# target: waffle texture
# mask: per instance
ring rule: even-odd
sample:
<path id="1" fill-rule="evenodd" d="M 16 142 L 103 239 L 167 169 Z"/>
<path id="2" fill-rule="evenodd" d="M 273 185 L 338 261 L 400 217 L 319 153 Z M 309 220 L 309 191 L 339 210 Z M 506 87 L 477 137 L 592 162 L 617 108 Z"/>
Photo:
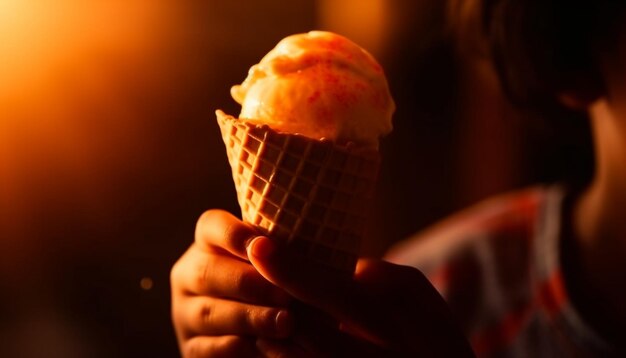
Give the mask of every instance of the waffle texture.
<path id="1" fill-rule="evenodd" d="M 377 151 L 360 151 L 350 145 L 340 146 L 326 140 L 315 140 L 296 134 L 279 133 L 266 126 L 254 125 L 217 111 L 217 118 L 225 145 L 242 213 L 243 220 L 258 227 L 271 238 L 283 241 L 315 260 L 343 274 L 351 275 L 354 270 L 378 175 L 380 157 Z"/>

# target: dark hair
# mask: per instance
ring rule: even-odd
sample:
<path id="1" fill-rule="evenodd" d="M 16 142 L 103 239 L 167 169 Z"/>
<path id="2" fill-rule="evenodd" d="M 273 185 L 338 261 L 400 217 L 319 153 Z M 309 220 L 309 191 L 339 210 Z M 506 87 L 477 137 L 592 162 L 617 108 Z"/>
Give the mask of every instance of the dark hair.
<path id="1" fill-rule="evenodd" d="M 583 86 L 595 85 L 599 88 L 603 86 L 597 61 L 598 54 L 613 50 L 616 43 L 616 33 L 623 17 L 626 6 L 626 1 L 618 0 L 571 1 L 562 0 L 484 0 L 482 18 L 492 57 L 504 91 L 512 102 L 527 108 L 543 110 L 549 110 L 559 106 L 557 95 L 565 91 L 576 91 Z"/>

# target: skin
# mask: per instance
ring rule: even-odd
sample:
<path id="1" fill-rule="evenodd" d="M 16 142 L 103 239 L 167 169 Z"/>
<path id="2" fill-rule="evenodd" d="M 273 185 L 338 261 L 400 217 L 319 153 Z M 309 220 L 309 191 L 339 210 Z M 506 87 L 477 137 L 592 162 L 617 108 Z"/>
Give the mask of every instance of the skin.
<path id="1" fill-rule="evenodd" d="M 423 275 L 415 269 L 392 264 L 381 260 L 361 259 L 352 279 L 342 279 L 257 233 L 253 228 L 224 211 L 209 210 L 198 221 L 195 242 L 174 266 L 171 273 L 172 291 L 172 315 L 181 352 L 186 357 L 253 357 L 258 356 L 271 357 L 368 356 L 442 356 L 473 357 L 469 345 L 454 323 L 443 300 Z"/>
<path id="2" fill-rule="evenodd" d="M 626 25 L 621 31 L 617 52 L 600 59 L 602 76 L 604 85 L 593 100 L 585 101 L 569 101 L 580 107 L 585 107 L 590 115 L 594 138 L 596 158 L 596 171 L 592 182 L 579 198 L 573 210 L 572 230 L 573 251 L 569 282 L 574 295 L 573 300 L 591 324 L 608 339 L 625 352 L 626 328 L 626 288 L 623 284 L 626 280 L 626 267 L 623 262 L 626 255 L 626 228 L 624 217 L 626 204 Z"/>

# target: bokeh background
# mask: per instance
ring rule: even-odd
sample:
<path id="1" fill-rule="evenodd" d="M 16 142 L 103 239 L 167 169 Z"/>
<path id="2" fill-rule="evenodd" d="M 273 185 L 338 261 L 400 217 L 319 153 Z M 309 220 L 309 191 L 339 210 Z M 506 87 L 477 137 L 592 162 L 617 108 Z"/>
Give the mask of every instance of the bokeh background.
<path id="1" fill-rule="evenodd" d="M 244 79 L 248 69 L 285 36 L 314 29 L 331 30 L 346 35 L 373 53 L 385 67 L 397 106 L 394 131 L 382 144 L 384 159 L 370 234 L 362 253 L 378 257 L 389 246 L 450 213 L 490 195 L 534 183 L 562 179 L 561 173 L 574 176 L 590 162 L 585 122 L 565 121 L 558 125 L 513 109 L 502 95 L 477 30 L 479 22 L 472 13 L 476 0 L 303 0 L 299 1 L 185 0 L 0 0 L 0 356 L 43 357 L 169 357 L 178 355 L 169 314 L 169 269 L 192 241 L 196 218 L 207 208 L 222 208 L 238 214 L 234 189 L 214 113 L 217 108 L 236 114 L 239 108 L 229 95 L 229 87 Z"/>

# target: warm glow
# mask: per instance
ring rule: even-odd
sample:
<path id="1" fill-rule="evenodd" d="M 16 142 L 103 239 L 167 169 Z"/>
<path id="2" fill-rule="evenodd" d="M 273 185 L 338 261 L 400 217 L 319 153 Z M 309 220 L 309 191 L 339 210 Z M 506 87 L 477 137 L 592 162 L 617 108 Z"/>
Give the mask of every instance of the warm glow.
<path id="1" fill-rule="evenodd" d="M 384 50 L 387 33 L 393 25 L 389 23 L 390 15 L 389 17 L 390 6 L 389 2 L 385 0 L 344 0 L 340 1 L 332 0 L 318 0 L 319 21 L 321 29 L 337 32 L 351 39 L 372 53 L 375 57 L 379 57 Z"/>
<path id="2" fill-rule="evenodd" d="M 52 86 L 54 82 L 70 72 L 73 66 L 88 61 L 93 61 L 95 56 L 113 51 L 119 54 L 135 52 L 137 55 L 149 45 L 162 6 L 156 6 L 150 1 L 124 1 L 36 0 L 31 1 L 15 0 L 0 0 L 0 58 L 2 62 L 0 69 L 0 100 L 23 100 L 25 96 L 32 96 L 45 90 L 44 86 Z"/>
<path id="3" fill-rule="evenodd" d="M 181 28 L 181 18 L 175 1 L 127 0 L 0 0 L 0 235 L 5 239 L 16 239 L 20 236 L 28 236 L 29 223 L 45 201 L 56 202 L 60 192 L 73 194 L 62 198 L 78 208 L 86 216 L 106 198 L 114 173 L 126 167 L 133 166 L 144 157 L 148 157 L 149 143 L 138 143 L 137 139 L 149 141 L 149 132 L 144 137 L 137 135 L 150 119 L 145 115 L 147 103 L 158 102 L 170 72 L 172 48 L 176 46 L 176 29 Z M 6 240 L 1 240 L 0 245 L 7 245 Z"/>
<path id="4" fill-rule="evenodd" d="M 126 115 L 124 93 L 118 88 L 125 79 L 123 71 L 141 71 L 131 75 L 147 77 L 154 65 L 150 58 L 162 37 L 165 8 L 149 0 L 131 1 L 32 0 L 0 0 L 0 169 L 11 161 L 18 161 L 25 144 L 47 146 L 47 155 L 78 156 L 87 154 L 90 143 L 81 143 L 86 135 L 80 132 L 97 121 L 118 121 Z"/>

